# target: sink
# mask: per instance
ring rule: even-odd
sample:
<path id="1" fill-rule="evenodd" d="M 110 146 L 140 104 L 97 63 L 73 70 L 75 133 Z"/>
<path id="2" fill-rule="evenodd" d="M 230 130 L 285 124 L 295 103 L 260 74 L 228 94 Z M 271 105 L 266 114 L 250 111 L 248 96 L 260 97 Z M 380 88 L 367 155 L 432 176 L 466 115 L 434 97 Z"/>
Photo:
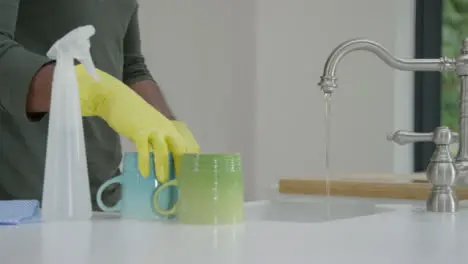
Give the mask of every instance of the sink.
<path id="1" fill-rule="evenodd" d="M 394 211 L 395 209 L 384 207 L 380 207 L 371 202 L 357 201 L 347 201 L 343 199 L 318 199 L 316 200 L 278 200 L 258 201 L 246 203 L 245 210 L 245 220 L 249 222 L 267 221 L 280 222 L 292 222 L 315 223 L 331 221 L 371 215 Z"/>
<path id="2" fill-rule="evenodd" d="M 399 205 L 393 201 L 390 203 L 386 199 L 382 201 L 374 199 L 370 201 L 366 199 L 343 197 L 332 197 L 328 198 L 321 196 L 314 196 L 314 198 L 275 198 L 271 200 L 253 201 L 245 203 L 244 213 L 246 222 L 285 222 L 308 223 L 317 223 L 379 214 L 393 211 L 401 209 L 406 210 L 414 205 L 414 201 L 408 204 L 404 203 Z M 119 213 L 114 213 L 94 212 L 94 220 L 120 220 Z M 465 207 L 468 208 L 468 200 Z M 417 207 L 422 207 L 422 204 Z"/>

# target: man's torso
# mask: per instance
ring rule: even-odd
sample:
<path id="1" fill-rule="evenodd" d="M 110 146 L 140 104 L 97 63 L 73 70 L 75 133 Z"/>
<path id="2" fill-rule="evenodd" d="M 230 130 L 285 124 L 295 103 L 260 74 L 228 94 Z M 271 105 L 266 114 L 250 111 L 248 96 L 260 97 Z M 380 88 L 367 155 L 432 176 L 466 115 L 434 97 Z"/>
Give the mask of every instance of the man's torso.
<path id="1" fill-rule="evenodd" d="M 91 50 L 95 66 L 121 80 L 123 65 L 123 41 L 128 23 L 136 7 L 135 0 L 45 0 L 41 1 L 21 0 L 18 15 L 15 40 L 25 48 L 40 54 L 45 55 L 48 50 L 54 42 L 76 27 L 86 25 L 93 25 L 96 29 L 96 33 L 91 40 L 92 45 Z M 48 118 L 44 117 L 41 121 L 27 123 L 19 121 L 0 108 L 0 179 L 0 199 L 40 199 L 42 194 L 42 188 L 45 158 Z M 97 189 L 101 183 L 115 175 L 121 158 L 121 150 L 119 136 L 102 120 L 96 117 L 84 118 L 84 125 L 90 182 L 93 199 Z M 114 200 L 118 197 L 109 197 L 109 200 Z"/>

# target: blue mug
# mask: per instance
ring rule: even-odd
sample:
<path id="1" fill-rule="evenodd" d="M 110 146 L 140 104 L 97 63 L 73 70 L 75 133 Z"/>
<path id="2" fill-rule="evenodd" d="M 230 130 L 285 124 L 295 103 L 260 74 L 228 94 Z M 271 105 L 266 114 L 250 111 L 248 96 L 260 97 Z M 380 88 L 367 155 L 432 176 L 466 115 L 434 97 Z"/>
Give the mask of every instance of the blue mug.
<path id="1" fill-rule="evenodd" d="M 156 211 L 153 196 L 156 189 L 163 185 L 158 181 L 155 173 L 153 153 L 150 153 L 150 173 L 146 179 L 140 173 L 138 167 L 138 153 L 134 152 L 124 153 L 122 174 L 108 180 L 101 185 L 97 192 L 96 198 L 98 207 L 105 212 L 120 212 L 121 217 L 142 220 L 168 219 L 168 217 L 161 214 Z M 103 203 L 102 198 L 103 191 L 112 184 L 121 184 L 121 199 L 113 206 L 108 206 Z M 157 200 L 159 206 L 167 209 L 173 207 L 178 197 L 176 188 L 167 188 L 161 191 Z M 169 162 L 170 168 L 169 175 L 169 179 L 175 179 L 175 173 L 172 155 L 169 155 Z"/>

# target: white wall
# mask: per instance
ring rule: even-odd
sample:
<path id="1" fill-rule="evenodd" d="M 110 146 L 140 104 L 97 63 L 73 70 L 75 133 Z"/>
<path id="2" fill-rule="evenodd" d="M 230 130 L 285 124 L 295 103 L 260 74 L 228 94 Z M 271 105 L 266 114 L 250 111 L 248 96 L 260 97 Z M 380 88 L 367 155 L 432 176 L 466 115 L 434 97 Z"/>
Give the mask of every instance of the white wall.
<path id="1" fill-rule="evenodd" d="M 413 1 L 357 0 L 353 1 L 303 0 L 193 0 L 167 1 L 141 0 L 140 20 L 143 36 L 143 47 L 149 66 L 161 85 L 172 108 L 179 118 L 185 120 L 199 141 L 204 152 L 241 152 L 244 159 L 247 199 L 265 198 L 280 178 L 291 177 L 323 177 L 326 173 L 324 163 L 324 109 L 323 96 L 317 85 L 326 58 L 334 47 L 348 38 L 365 37 L 382 43 L 391 53 L 412 58 L 414 18 Z M 398 128 L 412 129 L 412 73 L 396 73 L 370 54 L 360 52 L 348 56 L 338 68 L 339 87 L 332 99 L 332 175 L 366 172 L 411 172 L 411 147 L 397 147 L 385 140 L 386 133 Z M 134 149 L 127 141 L 125 150 Z"/>

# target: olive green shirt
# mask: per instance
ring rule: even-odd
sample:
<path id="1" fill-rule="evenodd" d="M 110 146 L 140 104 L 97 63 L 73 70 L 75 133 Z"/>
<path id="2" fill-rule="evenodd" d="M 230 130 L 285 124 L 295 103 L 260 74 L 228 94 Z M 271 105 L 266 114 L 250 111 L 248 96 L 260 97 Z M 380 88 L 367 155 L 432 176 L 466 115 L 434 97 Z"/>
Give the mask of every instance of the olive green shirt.
<path id="1" fill-rule="evenodd" d="M 91 53 L 96 67 L 114 76 L 129 85 L 144 80 L 152 79 L 140 51 L 140 38 L 136 0 L 0 0 L 0 199 L 41 199 L 42 192 L 48 122 L 47 115 L 39 121 L 31 121 L 27 116 L 25 111 L 27 94 L 32 78 L 42 66 L 50 61 L 45 55 L 54 42 L 78 26 L 93 25 L 97 31 L 91 40 Z M 119 137 L 103 120 L 97 117 L 87 117 L 83 119 L 85 135 L 91 193 L 94 207 L 96 207 L 95 196 L 97 189 L 103 182 L 117 174 L 121 158 L 121 147 Z M 105 193 L 105 201 L 112 203 L 118 199 L 118 187 Z"/>

